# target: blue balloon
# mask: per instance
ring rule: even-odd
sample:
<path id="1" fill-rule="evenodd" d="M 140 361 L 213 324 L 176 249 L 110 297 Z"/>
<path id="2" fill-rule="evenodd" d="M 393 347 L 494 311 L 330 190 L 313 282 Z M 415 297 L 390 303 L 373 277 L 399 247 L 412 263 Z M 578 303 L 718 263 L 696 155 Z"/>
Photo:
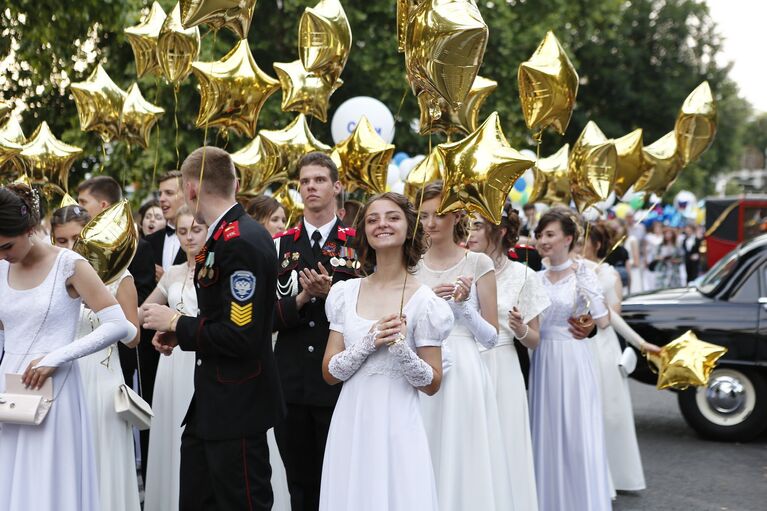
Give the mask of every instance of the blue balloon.
<path id="1" fill-rule="evenodd" d="M 520 192 L 523 192 L 526 188 L 527 184 L 523 178 L 518 178 L 520 179 L 517 179 L 514 185 L 514 189 L 515 189 Z"/>
<path id="2" fill-rule="evenodd" d="M 392 160 L 394 164 L 398 166 L 400 165 L 402 161 L 409 158 L 408 154 L 404 152 L 398 152 L 393 156 Z"/>

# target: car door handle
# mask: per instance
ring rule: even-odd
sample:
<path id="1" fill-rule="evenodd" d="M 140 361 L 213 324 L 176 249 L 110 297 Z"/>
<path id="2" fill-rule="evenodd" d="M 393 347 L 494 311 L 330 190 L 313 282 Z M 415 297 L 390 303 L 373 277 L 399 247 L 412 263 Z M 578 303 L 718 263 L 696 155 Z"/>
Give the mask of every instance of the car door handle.
<path id="1" fill-rule="evenodd" d="M 762 305 L 763 309 L 767 311 L 767 297 L 761 297 L 758 299 L 758 303 Z"/>

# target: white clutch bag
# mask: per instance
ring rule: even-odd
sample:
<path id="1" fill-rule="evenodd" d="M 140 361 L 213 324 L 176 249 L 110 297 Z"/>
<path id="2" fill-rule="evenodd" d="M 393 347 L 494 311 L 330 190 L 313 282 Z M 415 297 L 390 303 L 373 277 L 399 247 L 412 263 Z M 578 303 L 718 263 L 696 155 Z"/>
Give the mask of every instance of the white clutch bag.
<path id="1" fill-rule="evenodd" d="M 140 430 L 144 430 L 149 429 L 153 415 L 152 409 L 149 404 L 128 386 L 125 383 L 119 386 L 115 395 L 115 410 L 119 417 Z"/>
<path id="2" fill-rule="evenodd" d="M 8 373 L 5 375 L 6 385 L 6 391 L 0 395 L 0 423 L 5 423 L 25 425 L 40 425 L 46 417 L 53 403 L 53 383 L 51 377 L 47 378 L 40 390 L 27 389 L 21 381 L 22 374 Z"/>
<path id="3" fill-rule="evenodd" d="M 623 376 L 627 378 L 630 374 L 634 372 L 637 362 L 637 356 L 635 351 L 630 347 L 626 347 L 623 352 L 620 359 L 619 364 L 619 368 Z"/>

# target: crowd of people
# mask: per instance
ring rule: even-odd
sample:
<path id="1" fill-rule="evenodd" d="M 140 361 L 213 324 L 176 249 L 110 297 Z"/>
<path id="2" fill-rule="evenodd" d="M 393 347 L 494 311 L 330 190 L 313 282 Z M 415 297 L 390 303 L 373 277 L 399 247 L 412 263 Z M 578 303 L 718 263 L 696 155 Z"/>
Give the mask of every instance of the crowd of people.
<path id="1" fill-rule="evenodd" d="M 555 207 L 538 216 L 532 207 L 520 214 L 507 203 L 499 225 L 466 213 L 438 214 L 443 188 L 439 181 L 423 186 L 414 202 L 397 193 L 376 194 L 363 204 L 344 200 L 337 167 L 324 153 L 307 153 L 297 165 L 304 216 L 290 226 L 283 206 L 269 195 L 238 199 L 235 169 L 227 152 L 210 147 L 191 152 L 181 167 L 158 178 L 157 198 L 142 204 L 136 221 L 141 237 L 131 266 L 106 287 L 86 260 L 71 250 L 84 225 L 123 196 L 118 182 L 104 175 L 88 179 L 77 187 L 77 204 L 55 210 L 45 233 L 35 192 L 20 184 L 0 188 L 0 392 L 17 380 L 32 393 L 53 380 L 51 411 L 40 425 L 0 422 L 0 508 L 47 510 L 313 510 L 596 511 L 610 509 L 618 492 L 646 488 L 618 334 L 639 351 L 659 351 L 631 330 L 619 315 L 625 288 L 675 285 L 696 276 L 701 246 L 694 229 L 686 229 L 684 238 L 654 225 L 647 234 L 632 219 L 586 223 L 571 209 Z M 152 428 L 141 433 L 137 455 L 132 427 L 115 413 L 114 395 L 123 383 L 133 386 L 153 408 Z M 139 473 L 145 490 L 142 504 L 139 497 Z M 612 249 L 626 233 L 622 251 Z"/>

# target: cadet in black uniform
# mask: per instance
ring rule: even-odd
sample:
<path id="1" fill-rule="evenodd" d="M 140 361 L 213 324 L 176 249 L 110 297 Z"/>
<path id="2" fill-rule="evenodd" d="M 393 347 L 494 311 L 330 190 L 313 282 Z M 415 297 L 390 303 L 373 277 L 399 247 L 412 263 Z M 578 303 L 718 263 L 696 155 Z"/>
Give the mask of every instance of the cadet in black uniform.
<path id="1" fill-rule="evenodd" d="M 274 237 L 279 263 L 274 328 L 278 333 L 275 352 L 288 412 L 285 422 L 276 426 L 275 435 L 286 471 L 293 511 L 316 511 L 319 506 L 320 483 L 325 444 L 332 415 L 341 386 L 330 386 L 322 378 L 322 361 L 329 333 L 329 325 L 325 312 L 325 299 L 333 282 L 356 277 L 359 269 L 357 255 L 351 247 L 355 234 L 353 229 L 345 228 L 336 214 L 336 197 L 341 191 L 337 167 L 326 154 L 309 152 L 299 163 L 299 189 L 304 205 L 304 219 L 295 227 Z"/>
<path id="2" fill-rule="evenodd" d="M 184 194 L 188 205 L 194 210 L 199 199 L 198 215 L 210 226 L 207 243 L 197 258 L 195 281 L 199 310 L 199 317 L 182 316 L 167 307 L 154 304 L 145 306 L 145 327 L 168 333 L 158 335 L 153 342 L 160 352 L 169 354 L 177 343 L 182 350 L 196 352 L 195 393 L 186 416 L 181 451 L 180 510 L 210 510 L 270 510 L 273 502 L 266 431 L 285 416 L 284 405 L 271 345 L 272 320 L 278 266 L 272 241 L 265 229 L 249 217 L 235 199 L 236 177 L 231 159 L 225 151 L 212 146 L 195 150 L 182 165 Z M 205 160 L 201 191 L 198 185 L 203 155 Z"/>

